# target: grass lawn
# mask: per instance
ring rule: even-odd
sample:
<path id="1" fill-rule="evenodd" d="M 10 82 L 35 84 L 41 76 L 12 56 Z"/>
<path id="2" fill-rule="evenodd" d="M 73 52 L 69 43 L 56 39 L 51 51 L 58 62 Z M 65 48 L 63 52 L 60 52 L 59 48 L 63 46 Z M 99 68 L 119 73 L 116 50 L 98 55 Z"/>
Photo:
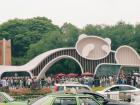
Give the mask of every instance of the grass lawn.
<path id="1" fill-rule="evenodd" d="M 92 90 L 95 91 L 100 91 L 104 89 L 106 87 L 102 87 L 98 86 L 100 87 L 92 87 Z"/>

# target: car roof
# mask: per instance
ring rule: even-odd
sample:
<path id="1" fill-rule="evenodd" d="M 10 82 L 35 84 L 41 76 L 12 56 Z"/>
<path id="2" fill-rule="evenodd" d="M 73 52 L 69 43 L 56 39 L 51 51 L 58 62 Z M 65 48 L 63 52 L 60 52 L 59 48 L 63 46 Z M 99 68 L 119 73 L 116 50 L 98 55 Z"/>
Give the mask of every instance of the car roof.
<path id="1" fill-rule="evenodd" d="M 68 93 L 69 94 L 65 93 L 51 93 L 46 96 L 59 97 L 91 97 L 91 95 L 89 95 L 87 94 L 88 95 L 83 94 L 79 94 L 75 93 L 77 94 L 70 93 L 72 94 Z"/>
<path id="2" fill-rule="evenodd" d="M 65 83 L 67 84 L 63 83 L 65 84 L 54 84 L 57 86 L 88 86 L 86 85 L 73 83 Z"/>
<path id="3" fill-rule="evenodd" d="M 51 98 L 90 98 L 94 99 L 92 95 L 86 94 L 87 95 L 83 94 L 72 94 L 58 93 L 52 93 L 48 94 L 45 96 L 37 100 L 39 100 L 43 98 L 45 99 L 53 97 Z M 34 102 L 37 101 L 36 99 Z"/>
<path id="4" fill-rule="evenodd" d="M 137 89 L 138 89 L 138 88 L 131 85 L 121 84 L 117 85 L 113 85 L 107 88 L 119 86 L 122 87 L 124 86 L 133 87 Z"/>
<path id="5" fill-rule="evenodd" d="M 129 85 L 124 84 L 121 84 L 117 85 L 113 85 L 106 88 L 101 91 L 105 91 L 113 87 L 120 86 L 121 87 L 126 86 L 133 87 L 133 88 L 137 89 L 139 88 Z"/>
<path id="6" fill-rule="evenodd" d="M 131 85 L 123 84 L 120 84 L 116 85 L 111 85 L 114 86 L 133 86 Z"/>
<path id="7" fill-rule="evenodd" d="M 98 95 L 104 97 L 106 97 L 104 95 L 97 92 L 93 92 L 84 90 L 83 91 L 79 91 L 78 93 L 83 94 L 91 94 Z"/>

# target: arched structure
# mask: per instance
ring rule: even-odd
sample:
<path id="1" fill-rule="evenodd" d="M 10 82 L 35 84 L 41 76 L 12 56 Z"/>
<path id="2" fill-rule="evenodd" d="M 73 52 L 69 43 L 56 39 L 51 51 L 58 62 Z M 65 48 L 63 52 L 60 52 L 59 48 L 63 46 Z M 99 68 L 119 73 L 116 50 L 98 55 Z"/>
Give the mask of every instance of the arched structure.
<path id="1" fill-rule="evenodd" d="M 121 46 L 116 50 L 115 57 L 115 58 L 118 64 L 124 65 L 128 65 L 131 66 L 129 65 L 134 66 L 140 66 L 140 56 L 138 54 L 132 47 L 124 45 L 125 46 Z"/>
<path id="2" fill-rule="evenodd" d="M 31 77 L 36 76 L 37 76 L 38 80 L 40 78 L 44 78 L 44 75 L 47 70 L 56 62 L 62 59 L 67 58 L 73 59 L 75 61 L 79 64 L 82 73 L 87 72 L 96 73 L 102 69 L 102 70 L 106 70 L 102 68 L 105 67 L 115 67 L 116 65 L 116 68 L 120 69 L 121 66 L 129 65 L 132 66 L 136 66 L 140 67 L 140 60 L 139 56 L 136 52 L 135 50 L 128 46 L 122 46 L 117 49 L 117 51 L 112 51 L 111 48 L 111 40 L 108 38 L 101 38 L 96 36 L 92 36 L 80 35 L 75 47 L 67 48 L 60 48 L 48 51 L 41 54 L 36 57 L 30 61 L 26 64 L 21 66 L 7 66 L 1 65 L 0 68 L 0 75 L 1 75 L 6 72 L 17 72 L 19 71 L 28 72 Z M 136 60 L 128 62 L 128 57 L 126 56 L 129 56 L 132 55 L 130 56 Z M 104 66 L 104 65 L 108 65 L 109 66 Z"/>
<path id="3" fill-rule="evenodd" d="M 77 41 L 76 45 L 76 49 L 78 53 L 78 54 L 87 59 L 93 60 L 97 60 L 102 59 L 109 55 L 110 51 L 111 51 L 111 47 L 110 44 L 112 44 L 107 42 L 109 41 L 105 41 L 107 40 L 100 37 L 94 36 L 85 36 L 81 38 L 80 36 L 80 40 Z"/>
<path id="4" fill-rule="evenodd" d="M 45 77 L 45 72 L 54 64 L 60 60 L 65 58 L 69 58 L 72 59 L 77 62 L 80 67 L 81 71 L 82 74 L 83 72 L 83 68 L 79 61 L 73 57 L 65 55 L 64 55 L 57 57 L 52 60 L 47 64 L 45 66 L 38 75 L 37 79 L 38 77 L 38 79 L 44 77 Z"/>

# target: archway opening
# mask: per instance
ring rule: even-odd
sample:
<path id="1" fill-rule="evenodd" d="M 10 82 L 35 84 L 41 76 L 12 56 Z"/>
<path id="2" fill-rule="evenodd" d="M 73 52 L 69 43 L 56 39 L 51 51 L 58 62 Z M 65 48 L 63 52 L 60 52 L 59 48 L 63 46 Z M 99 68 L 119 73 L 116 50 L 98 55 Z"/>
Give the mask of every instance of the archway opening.
<path id="1" fill-rule="evenodd" d="M 95 73 L 96 76 L 100 77 L 105 76 L 116 75 L 117 76 L 119 72 L 121 66 L 120 65 L 116 65 L 102 64 L 104 65 L 100 65 L 97 69 Z"/>
<path id="2" fill-rule="evenodd" d="M 3 78 L 10 77 L 14 78 L 15 77 L 31 77 L 29 73 L 25 71 L 16 71 L 14 72 L 4 72 L 1 76 L 1 80 Z"/>
<path id="3" fill-rule="evenodd" d="M 132 75 L 136 73 L 138 73 L 139 75 L 140 71 L 140 67 L 132 67 L 126 66 L 122 66 L 120 72 L 121 74 L 122 72 L 126 75 L 131 74 Z"/>
<path id="4" fill-rule="evenodd" d="M 79 74 L 83 73 L 81 71 L 81 69 L 78 63 L 74 60 L 70 58 L 64 58 L 62 59 L 61 59 L 53 64 L 45 73 L 45 76 L 54 75 L 58 74 L 59 73 L 69 74 L 70 73 Z"/>

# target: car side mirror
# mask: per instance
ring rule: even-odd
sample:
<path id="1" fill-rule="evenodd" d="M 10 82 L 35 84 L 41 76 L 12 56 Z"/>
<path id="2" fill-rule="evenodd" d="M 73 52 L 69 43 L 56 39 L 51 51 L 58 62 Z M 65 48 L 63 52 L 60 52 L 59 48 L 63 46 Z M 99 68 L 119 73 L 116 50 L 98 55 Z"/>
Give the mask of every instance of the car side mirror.
<path id="1" fill-rule="evenodd" d="M 111 90 L 107 90 L 106 92 L 111 92 Z"/>

